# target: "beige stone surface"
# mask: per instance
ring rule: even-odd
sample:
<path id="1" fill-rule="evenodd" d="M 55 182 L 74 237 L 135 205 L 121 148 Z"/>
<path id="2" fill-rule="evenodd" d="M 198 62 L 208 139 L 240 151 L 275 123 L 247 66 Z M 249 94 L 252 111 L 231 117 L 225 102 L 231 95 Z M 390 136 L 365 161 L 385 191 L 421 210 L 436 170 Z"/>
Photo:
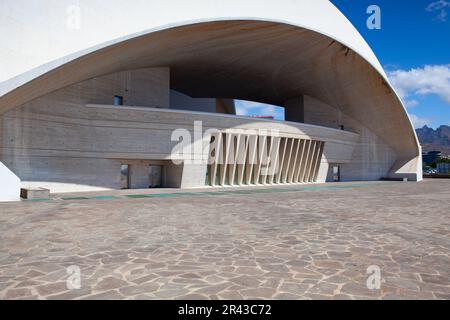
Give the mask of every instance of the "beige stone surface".
<path id="1" fill-rule="evenodd" d="M 156 191 L 126 191 L 113 193 L 116 199 L 63 200 L 59 198 L 49 202 L 26 202 L 0 205 L 0 299 L 223 299 L 450 299 L 450 232 L 448 202 L 450 189 L 448 180 L 427 180 L 421 183 L 351 183 L 271 188 L 226 189 L 219 192 L 211 190 L 185 191 L 158 196 Z M 68 277 L 66 268 L 75 264 L 81 268 L 81 290 L 69 290 L 64 285 Z M 366 272 L 370 266 L 379 266 L 381 273 L 381 286 L 379 290 L 368 289 L 366 283 L 370 274 Z M 153 198 L 131 198 L 126 196 L 136 194 L 154 194 Z M 81 194 L 89 198 L 93 194 Z"/>

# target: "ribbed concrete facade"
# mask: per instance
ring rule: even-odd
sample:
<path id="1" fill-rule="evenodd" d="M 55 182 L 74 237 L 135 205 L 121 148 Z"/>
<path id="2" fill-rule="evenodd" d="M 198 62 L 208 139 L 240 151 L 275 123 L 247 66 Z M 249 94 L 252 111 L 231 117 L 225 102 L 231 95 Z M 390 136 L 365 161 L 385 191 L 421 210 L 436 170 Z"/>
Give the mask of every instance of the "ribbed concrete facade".
<path id="1" fill-rule="evenodd" d="M 211 160 L 208 169 L 208 181 L 211 186 L 238 186 L 292 184 L 313 183 L 318 181 L 318 174 L 323 153 L 325 142 L 321 141 L 291 137 L 286 137 L 263 135 L 221 133 L 214 136 L 212 147 Z"/>

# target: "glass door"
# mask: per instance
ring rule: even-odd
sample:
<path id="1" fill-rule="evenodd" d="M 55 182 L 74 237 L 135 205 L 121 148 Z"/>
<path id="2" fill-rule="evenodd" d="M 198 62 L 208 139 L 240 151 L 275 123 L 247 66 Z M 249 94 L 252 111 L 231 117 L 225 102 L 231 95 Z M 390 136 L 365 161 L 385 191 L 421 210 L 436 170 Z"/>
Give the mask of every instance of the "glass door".
<path id="1" fill-rule="evenodd" d="M 332 171 L 333 169 L 333 181 L 335 182 L 339 182 L 341 181 L 340 172 L 340 166 L 338 165 L 334 165 Z"/>

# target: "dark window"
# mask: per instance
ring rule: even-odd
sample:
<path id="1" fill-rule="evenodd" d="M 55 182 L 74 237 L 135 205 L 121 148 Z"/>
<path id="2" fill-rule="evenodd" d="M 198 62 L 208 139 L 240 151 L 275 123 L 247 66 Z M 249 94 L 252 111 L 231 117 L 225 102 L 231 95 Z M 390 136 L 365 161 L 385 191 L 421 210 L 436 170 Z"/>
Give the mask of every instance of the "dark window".
<path id="1" fill-rule="evenodd" d="M 121 167 L 121 189 L 129 189 L 130 187 L 130 166 L 127 164 L 122 164 Z"/>
<path id="2" fill-rule="evenodd" d="M 336 165 L 332 167 L 333 173 L 333 181 L 336 182 L 340 182 L 341 180 L 341 170 L 340 166 Z"/>
<path id="3" fill-rule="evenodd" d="M 123 104 L 123 96 L 119 96 L 118 95 L 114 96 L 114 105 L 117 106 L 122 106 Z"/>
<path id="4" fill-rule="evenodd" d="M 340 125 L 339 128 L 340 130 L 344 131 L 345 129 L 344 125 Z"/>

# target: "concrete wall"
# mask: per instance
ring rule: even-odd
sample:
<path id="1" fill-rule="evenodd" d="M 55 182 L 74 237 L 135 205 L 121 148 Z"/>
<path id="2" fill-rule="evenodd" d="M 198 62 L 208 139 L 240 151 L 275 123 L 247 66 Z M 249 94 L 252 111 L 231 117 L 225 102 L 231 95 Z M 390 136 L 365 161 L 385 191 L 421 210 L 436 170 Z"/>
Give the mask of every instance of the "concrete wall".
<path id="1" fill-rule="evenodd" d="M 350 159 L 342 160 L 342 155 L 335 158 L 329 158 L 328 162 L 341 165 L 341 181 L 369 180 L 377 180 L 389 176 L 389 172 L 396 160 L 397 156 L 395 152 L 388 145 L 388 144 L 360 123 L 345 114 L 338 109 L 330 106 L 310 96 L 304 96 L 305 119 L 305 123 L 319 125 L 337 129 L 343 126 L 346 131 L 354 132 L 359 134 L 359 140 L 355 147 Z"/>
<path id="2" fill-rule="evenodd" d="M 62 89 L 31 102 L 7 114 L 0 118 L 1 144 L 0 159 L 4 161 L 20 175 L 23 187 L 44 187 L 56 192 L 94 191 L 120 188 L 120 164 L 131 164 L 130 188 L 148 188 L 148 159 L 160 159 L 165 157 L 149 156 L 139 161 L 127 155 L 132 148 L 129 142 L 139 145 L 138 138 L 144 144 L 149 137 L 143 137 L 137 133 L 128 135 L 128 130 L 120 125 L 116 128 L 101 124 L 101 115 L 85 106 L 94 103 L 111 105 L 116 95 L 122 96 L 124 104 L 131 106 L 169 108 L 170 104 L 170 74 L 168 68 L 149 68 L 120 72 L 91 79 Z M 123 155 L 105 156 L 104 151 L 112 147 L 116 144 L 122 150 L 127 150 Z M 98 125 L 91 122 L 92 119 L 98 119 Z M 123 120 L 127 118 L 127 113 L 122 113 Z"/>
<path id="3" fill-rule="evenodd" d="M 49 188 L 53 192 L 68 192 L 113 189 L 120 189 L 120 164 L 131 164 L 131 188 L 148 188 L 148 164 L 161 164 L 165 165 L 164 184 L 169 187 L 200 187 L 205 185 L 207 165 L 190 164 L 178 165 L 170 163 L 171 152 L 177 142 L 170 139 L 173 131 L 181 128 L 186 129 L 193 135 L 194 121 L 202 121 L 204 130 L 211 128 L 222 130 L 233 129 L 277 129 L 282 136 L 300 139 L 313 139 L 326 142 L 323 163 L 329 158 L 345 161 L 350 158 L 355 144 L 360 137 L 356 134 L 314 126 L 198 112 L 184 111 L 162 108 L 145 107 L 153 103 L 160 105 L 166 101 L 167 96 L 155 89 L 157 100 L 152 97 L 147 101 L 143 92 L 128 86 L 128 93 L 138 93 L 137 98 L 132 94 L 128 96 L 129 101 L 138 101 L 143 107 L 121 106 L 94 104 L 97 99 L 102 103 L 109 102 L 115 93 L 122 87 L 118 86 L 128 73 L 89 80 L 57 91 L 27 103 L 2 115 L 0 119 L 1 138 L 0 145 L 0 160 L 20 178 L 24 186 Z M 146 75 L 153 74 L 160 80 L 166 69 L 146 70 Z M 159 81 L 161 87 L 169 88 L 167 83 Z M 204 150 L 197 156 L 204 156 Z"/>
<path id="4" fill-rule="evenodd" d="M 172 109 L 215 113 L 230 114 L 236 114 L 235 105 L 233 99 L 210 98 L 194 98 L 175 90 L 170 90 L 170 108 Z"/>
<path id="5" fill-rule="evenodd" d="M 298 122 L 302 123 L 305 122 L 305 121 L 304 95 L 297 97 L 289 99 L 284 105 L 285 111 L 285 120 L 288 121 Z"/>
<path id="6" fill-rule="evenodd" d="M 134 70 L 124 71 L 90 79 L 71 86 L 52 94 L 52 99 L 66 103 L 83 104 L 114 104 L 114 95 L 122 96 L 124 105 L 150 107 L 169 108 L 170 104 L 170 96 L 169 92 L 170 84 L 170 68 L 148 68 Z"/>
<path id="7" fill-rule="evenodd" d="M 216 99 L 212 98 L 193 98 L 189 96 L 175 90 L 170 90 L 170 109 L 185 110 L 196 111 L 216 113 Z"/>

